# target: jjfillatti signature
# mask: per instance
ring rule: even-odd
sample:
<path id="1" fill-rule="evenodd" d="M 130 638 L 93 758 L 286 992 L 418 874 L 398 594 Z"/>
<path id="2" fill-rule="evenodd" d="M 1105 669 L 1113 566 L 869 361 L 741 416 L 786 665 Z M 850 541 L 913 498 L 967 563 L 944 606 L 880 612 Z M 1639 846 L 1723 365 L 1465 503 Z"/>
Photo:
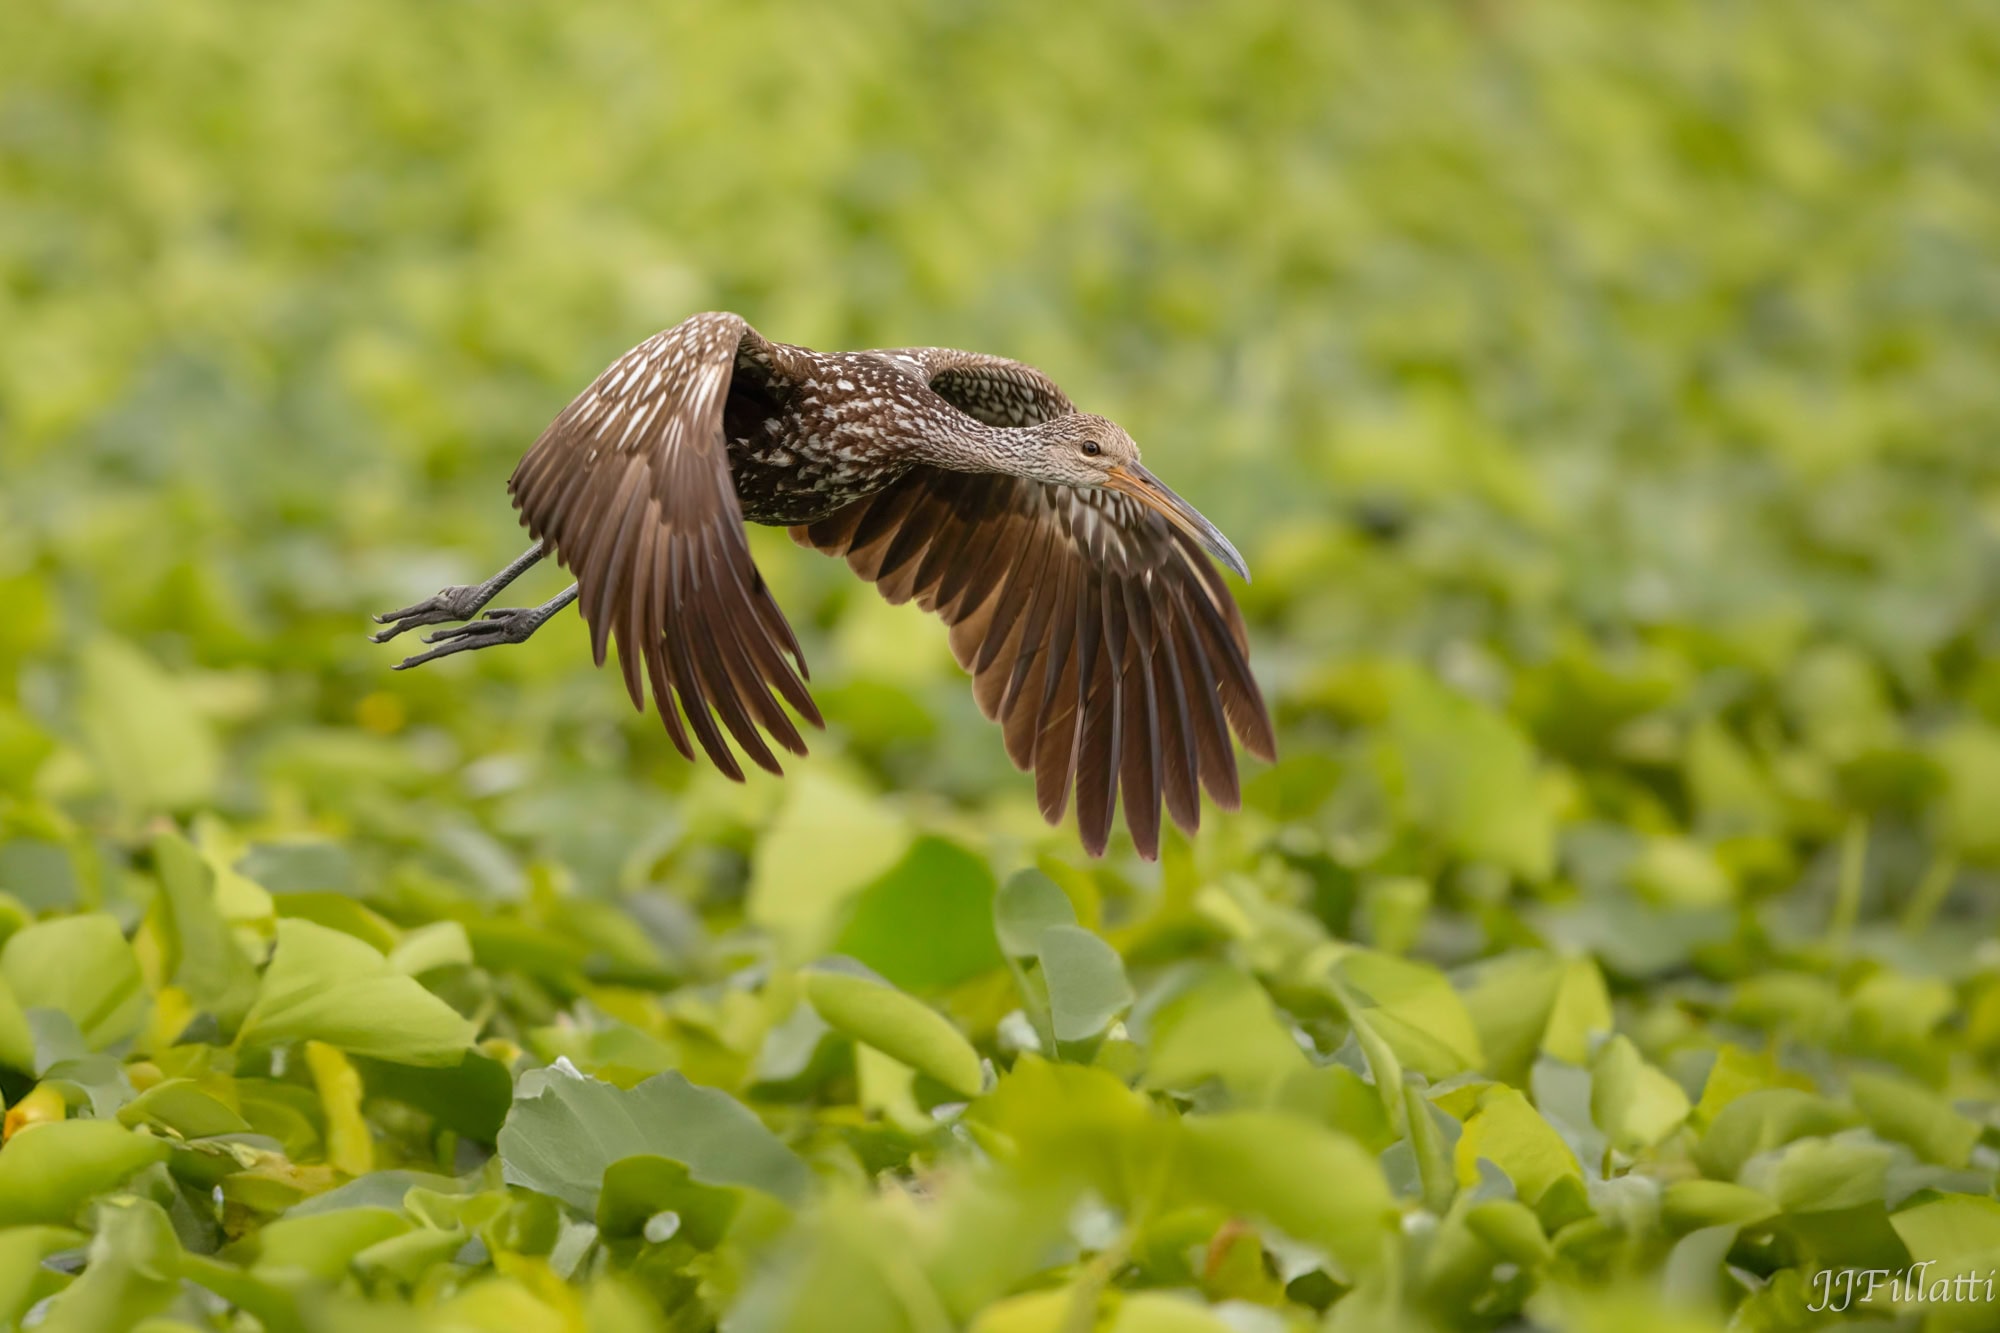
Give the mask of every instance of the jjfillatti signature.
<path id="1" fill-rule="evenodd" d="M 1806 1308 L 1813 1312 L 1845 1312 L 1858 1303 L 1866 1303 L 1882 1293 L 1894 1304 L 1994 1302 L 1996 1294 L 1995 1279 L 2000 1270 L 1989 1270 L 1984 1274 L 1965 1272 L 1931 1278 L 1927 1272 L 1936 1265 L 1930 1260 L 1902 1270 L 1849 1268 L 1820 1270 L 1809 1279 L 1813 1295 Z"/>

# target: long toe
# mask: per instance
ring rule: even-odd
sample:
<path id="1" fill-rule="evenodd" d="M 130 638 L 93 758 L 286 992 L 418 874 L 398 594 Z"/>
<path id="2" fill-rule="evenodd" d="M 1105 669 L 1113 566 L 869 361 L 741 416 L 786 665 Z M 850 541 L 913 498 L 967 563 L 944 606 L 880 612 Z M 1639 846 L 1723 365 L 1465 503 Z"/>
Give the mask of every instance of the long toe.
<path id="1" fill-rule="evenodd" d="M 541 608 L 502 608 L 489 611 L 480 619 L 446 627 L 423 637 L 423 643 L 439 645 L 429 651 L 407 658 L 394 669 L 404 670 L 451 654 L 505 644 L 524 643 L 548 617 Z"/>
<path id="2" fill-rule="evenodd" d="M 477 586 L 454 586 L 445 588 L 423 601 L 398 610 L 374 616 L 376 623 L 388 624 L 389 628 L 370 634 L 370 641 L 378 643 L 387 642 L 410 630 L 427 625 L 464 621 L 476 614 L 483 603 L 480 597 L 484 590 Z"/>

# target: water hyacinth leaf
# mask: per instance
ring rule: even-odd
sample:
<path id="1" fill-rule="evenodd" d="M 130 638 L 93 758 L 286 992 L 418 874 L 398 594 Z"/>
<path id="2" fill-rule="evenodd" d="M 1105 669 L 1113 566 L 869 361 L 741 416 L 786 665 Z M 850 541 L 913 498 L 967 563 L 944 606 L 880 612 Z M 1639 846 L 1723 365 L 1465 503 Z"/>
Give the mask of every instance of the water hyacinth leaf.
<path id="1" fill-rule="evenodd" d="M 1959 1195 L 1936 1198 L 1892 1214 L 1889 1222 L 1906 1246 L 1913 1261 L 1937 1263 L 1941 1268 L 1964 1271 L 2000 1266 L 2000 1200 Z"/>
<path id="2" fill-rule="evenodd" d="M 198 851 L 177 833 L 162 833 L 153 840 L 153 856 L 162 891 L 158 900 L 158 915 L 170 977 L 199 1008 L 214 1014 L 226 1029 L 234 1029 L 247 1009 L 257 985 L 256 968 L 235 941 L 217 902 L 216 874 Z"/>
<path id="3" fill-rule="evenodd" d="M 760 1190 L 787 1204 L 799 1203 L 811 1179 L 805 1165 L 768 1130 L 746 1106 L 719 1090 L 695 1086 L 677 1072 L 662 1073 L 627 1090 L 586 1076 L 562 1063 L 522 1076 L 498 1143 L 505 1181 L 562 1200 L 583 1213 L 595 1214 L 606 1168 L 628 1157 L 663 1157 L 685 1165 L 692 1179 L 711 1186 L 740 1186 Z"/>
<path id="4" fill-rule="evenodd" d="M 1497 956 L 1452 974 L 1477 1033 L 1488 1071 L 1505 1082 L 1523 1083 L 1542 1045 L 1564 976 L 1564 962 L 1549 953 L 1523 950 Z"/>
<path id="5" fill-rule="evenodd" d="M 1741 1229 L 1733 1224 L 1720 1224 L 1689 1232 L 1678 1241 L 1667 1257 L 1661 1276 L 1662 1293 L 1673 1304 L 1695 1308 L 1714 1307 L 1721 1303 L 1723 1264 Z"/>
<path id="6" fill-rule="evenodd" d="M 1097 935 L 1078 926 L 1058 924 L 1044 929 L 1038 948 L 1041 974 L 1049 996 L 1050 1015 L 1058 1042 L 1081 1042 L 1101 1033 L 1132 1004 L 1133 994 L 1119 954 Z"/>
<path id="7" fill-rule="evenodd" d="M 1398 1207 L 1374 1157 L 1358 1143 L 1334 1131 L 1281 1112 L 1240 1111 L 1186 1119 L 1181 1124 L 1185 1167 L 1196 1190 L 1219 1204 L 1265 1220 L 1293 1239 L 1324 1247 L 1353 1274 L 1367 1273 L 1386 1261 L 1395 1236 Z"/>
<path id="8" fill-rule="evenodd" d="M 38 1328 L 53 1333 L 98 1333 L 102 1330 L 137 1328 L 147 1317 L 165 1309 L 179 1294 L 180 1245 L 168 1215 L 151 1199 L 123 1198 L 104 1202 L 95 1215 L 96 1229 L 83 1273 L 55 1299 Z"/>
<path id="9" fill-rule="evenodd" d="M 740 1189 L 706 1185 L 692 1179 L 686 1164 L 659 1156 L 633 1156 L 616 1161 L 606 1169 L 595 1214 L 598 1231 L 607 1238 L 624 1238 L 641 1235 L 651 1220 L 668 1211 L 676 1215 L 674 1237 L 705 1251 L 721 1242 L 745 1197 Z"/>
<path id="10" fill-rule="evenodd" d="M 1343 951 L 1331 968 L 1334 991 L 1355 1021 L 1362 1022 L 1395 1052 L 1399 1064 L 1437 1081 L 1479 1068 L 1483 1061 L 1479 1036 L 1463 1000 L 1440 971 L 1426 964 L 1364 949 Z"/>
<path id="11" fill-rule="evenodd" d="M 1581 1181 L 1583 1172 L 1575 1156 L 1559 1135 L 1518 1090 L 1497 1086 L 1482 1094 L 1476 1111 L 1466 1120 L 1453 1158 L 1460 1186 L 1473 1186 L 1479 1181 L 1479 1162 L 1483 1157 L 1498 1166 L 1511 1178 L 1522 1200 L 1533 1207 L 1549 1189 L 1565 1179 Z"/>
<path id="12" fill-rule="evenodd" d="M 396 970 L 412 978 L 442 967 L 473 965 L 474 955 L 465 926 L 457 921 L 446 920 L 431 923 L 406 932 L 387 953 L 389 963 Z"/>
<path id="13" fill-rule="evenodd" d="M 1687 1119 L 1691 1108 L 1684 1090 L 1668 1076 L 1645 1062 L 1629 1038 L 1619 1034 L 1604 1045 L 1592 1067 L 1591 1118 L 1617 1151 L 1631 1154 L 1660 1143 Z"/>
<path id="14" fill-rule="evenodd" d="M 1684 1180 L 1668 1185 L 1662 1199 L 1662 1218 L 1670 1233 L 1678 1235 L 1704 1228 L 1722 1225 L 1749 1226 L 1776 1216 L 1780 1210 L 1777 1203 L 1761 1191 L 1732 1182 L 1709 1180 Z"/>
<path id="15" fill-rule="evenodd" d="M 1008 956 L 1022 959 L 1035 957 L 1039 950 L 1043 932 L 1051 926 L 1073 926 L 1078 924 L 1073 904 L 1060 886 L 1043 871 L 1030 868 L 1012 875 L 996 894 L 993 906 L 994 922 L 999 944 Z"/>
<path id="16" fill-rule="evenodd" d="M 1554 1258 L 1554 1251 L 1535 1212 L 1515 1199 L 1489 1199 L 1471 1205 L 1465 1212 L 1465 1226 L 1508 1261 L 1531 1271 Z"/>
<path id="17" fill-rule="evenodd" d="M 1779 1151 L 1750 1160 L 1742 1172 L 1742 1182 L 1772 1197 L 1787 1214 L 1833 1212 L 1882 1202 L 1886 1174 L 1896 1157 L 1896 1149 L 1878 1142 L 1815 1137 L 1798 1139 Z"/>
<path id="18" fill-rule="evenodd" d="M 809 771 L 788 781 L 784 807 L 760 843 L 750 882 L 747 910 L 752 921 L 774 932 L 790 958 L 806 958 L 820 951 L 834 934 L 838 918 L 847 901 L 866 885 L 884 875 L 901 860 L 912 839 L 907 825 L 884 804 L 853 788 Z"/>
<path id="19" fill-rule="evenodd" d="M 1552 867 L 1555 847 L 1554 822 L 1536 777 L 1534 749 L 1509 718 L 1444 687 L 1425 675 L 1413 671 L 1400 673 L 1392 684 L 1382 760 L 1410 821 L 1432 832 L 1463 859 L 1491 863 L 1534 882 L 1546 877 Z"/>
<path id="20" fill-rule="evenodd" d="M 61 1279 L 57 1273 L 44 1266 L 44 1260 L 60 1251 L 76 1247 L 89 1241 L 86 1234 L 66 1227 L 35 1225 L 11 1227 L 0 1231 L 0 1327 L 14 1327 L 22 1314 L 56 1289 Z"/>
<path id="21" fill-rule="evenodd" d="M 1415 1080 L 1404 1083 L 1405 1120 L 1411 1152 L 1415 1160 L 1425 1208 L 1442 1216 L 1450 1205 L 1456 1188 L 1451 1152 L 1440 1117 L 1449 1123 L 1449 1118 L 1425 1098 Z"/>
<path id="22" fill-rule="evenodd" d="M 1595 962 L 1588 958 L 1576 958 L 1565 964 L 1544 1032 L 1542 1046 L 1543 1052 L 1574 1065 L 1588 1063 L 1592 1036 L 1611 1030 L 1614 1021 L 1608 992 L 1602 973 Z"/>
<path id="23" fill-rule="evenodd" d="M 1795 1089 L 1772 1088 L 1748 1092 L 1727 1103 L 1714 1117 L 1695 1149 L 1695 1160 L 1710 1178 L 1736 1181 L 1746 1161 L 1802 1137 L 1834 1134 L 1853 1125 L 1857 1117 L 1828 1099 Z"/>
<path id="24" fill-rule="evenodd" d="M 363 1176 L 374 1169 L 373 1139 L 362 1110 L 363 1080 L 340 1049 L 322 1042 L 308 1039 L 303 1048 L 305 1062 L 318 1093 L 326 1127 L 324 1136 L 328 1163 L 349 1176 Z"/>
<path id="25" fill-rule="evenodd" d="M 249 1123 L 235 1110 L 204 1089 L 194 1079 L 174 1078 L 155 1084 L 118 1110 L 117 1119 L 126 1126 L 147 1125 L 166 1130 L 184 1139 L 205 1138 L 251 1132 Z"/>
<path id="26" fill-rule="evenodd" d="M 353 1057 L 354 1066 L 360 1071 L 369 1096 L 394 1100 L 428 1114 L 440 1126 L 477 1143 L 493 1144 L 513 1100 L 513 1081 L 504 1063 L 477 1051 L 469 1051 L 455 1064 L 420 1066 Z"/>
<path id="27" fill-rule="evenodd" d="M 219 749 L 207 723 L 196 714 L 175 682 L 150 658 L 127 642 L 106 638 L 92 642 L 82 653 L 82 695 L 78 709 L 80 723 L 105 781 L 129 815 L 188 809 L 204 802 L 212 795 L 221 769 Z"/>
<path id="28" fill-rule="evenodd" d="M 164 1160 L 170 1151 L 163 1141 L 127 1129 L 113 1120 L 63 1120 L 15 1133 L 0 1149 L 0 1227 L 28 1224 L 60 1224 L 69 1222 L 84 1203 L 97 1194 L 114 1187 L 148 1165 Z"/>
<path id="29" fill-rule="evenodd" d="M 339 1279 L 355 1255 L 379 1243 L 409 1232 L 417 1225 L 400 1211 L 374 1207 L 356 1207 L 282 1217 L 262 1228 L 246 1248 L 256 1270 L 269 1274 L 296 1273 L 327 1280 Z"/>
<path id="30" fill-rule="evenodd" d="M 1338 1064 L 1316 1065 L 1304 1062 L 1300 1051 L 1301 1065 L 1280 1083 L 1271 1108 L 1292 1112 L 1347 1134 L 1377 1154 L 1397 1137 L 1377 1092 L 1356 1072 Z"/>
<path id="31" fill-rule="evenodd" d="M 1949 1167 L 1964 1167 L 1983 1130 L 1978 1123 L 1955 1110 L 1947 1100 L 1925 1089 L 1882 1075 L 1857 1070 L 1849 1079 L 1850 1092 L 1858 1109 L 1876 1132 L 1886 1138 L 1908 1144 L 1926 1161 Z"/>
<path id="32" fill-rule="evenodd" d="M 67 1016 L 90 1049 L 98 1050 L 134 1035 L 143 1020 L 148 1002 L 136 956 L 113 917 L 101 912 L 40 922 L 15 933 L 0 950 L 0 972 L 20 1009 L 49 1008 Z"/>
<path id="33" fill-rule="evenodd" d="M 840 954 L 853 957 L 899 988 L 935 991 L 1001 966 L 1002 958 L 995 936 L 995 881 L 984 860 L 956 844 L 936 836 L 919 839 L 896 866 L 859 892 L 832 947 Z"/>
<path id="34" fill-rule="evenodd" d="M 1111 1324 L 1109 1333 L 1233 1333 L 1234 1325 L 1195 1300 L 1157 1292 L 1137 1292 L 1127 1295 L 1118 1302 L 1116 1315 Z"/>
<path id="35" fill-rule="evenodd" d="M 31 1073 L 37 1068 L 34 1035 L 27 1015 L 6 979 L 4 972 L 0 972 L 0 1065 Z"/>
<path id="36" fill-rule="evenodd" d="M 248 1049 L 316 1039 L 347 1052 L 393 1062 L 423 1065 L 456 1064 L 476 1036 L 474 1025 L 416 981 L 398 972 L 380 952 L 350 935 L 307 921 L 281 918 L 277 930 L 277 944 L 255 1000 L 238 1033 L 238 1043 Z"/>
<path id="37" fill-rule="evenodd" d="M 1223 1083 L 1241 1104 L 1260 1104 L 1309 1067 L 1305 1055 L 1275 1009 L 1267 992 L 1250 976 L 1232 967 L 1217 964 L 1164 1004 L 1150 1018 L 1145 1087 L 1189 1090 L 1211 1077 Z"/>
<path id="38" fill-rule="evenodd" d="M 983 1085 L 983 1071 L 977 1052 L 948 1020 L 927 1005 L 880 980 L 848 970 L 819 965 L 803 973 L 804 993 L 815 1011 L 831 1027 L 931 1077 L 963 1097 L 977 1096 Z"/>

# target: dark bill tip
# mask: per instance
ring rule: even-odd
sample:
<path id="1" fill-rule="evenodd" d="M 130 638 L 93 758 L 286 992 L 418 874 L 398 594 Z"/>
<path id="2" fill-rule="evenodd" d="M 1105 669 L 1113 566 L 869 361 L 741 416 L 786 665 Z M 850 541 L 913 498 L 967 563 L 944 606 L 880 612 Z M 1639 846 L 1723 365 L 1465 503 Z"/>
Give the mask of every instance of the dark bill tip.
<path id="1" fill-rule="evenodd" d="M 1225 567 L 1247 582 L 1252 579 L 1246 563 L 1230 541 L 1215 525 L 1142 466 L 1133 464 L 1114 469 L 1106 483 L 1109 488 L 1130 496 L 1160 513 L 1182 531 L 1197 541 Z"/>

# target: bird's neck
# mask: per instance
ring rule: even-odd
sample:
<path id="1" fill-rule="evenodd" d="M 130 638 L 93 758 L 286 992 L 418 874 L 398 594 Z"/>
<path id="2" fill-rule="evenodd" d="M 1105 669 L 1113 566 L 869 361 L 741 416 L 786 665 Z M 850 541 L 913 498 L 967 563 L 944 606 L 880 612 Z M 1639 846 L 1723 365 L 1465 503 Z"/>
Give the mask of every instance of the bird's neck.
<path id="1" fill-rule="evenodd" d="M 993 427 L 959 411 L 950 428 L 922 432 L 910 452 L 922 462 L 944 470 L 970 472 L 1027 472 L 1046 447 L 1036 424 L 1018 428 Z"/>

